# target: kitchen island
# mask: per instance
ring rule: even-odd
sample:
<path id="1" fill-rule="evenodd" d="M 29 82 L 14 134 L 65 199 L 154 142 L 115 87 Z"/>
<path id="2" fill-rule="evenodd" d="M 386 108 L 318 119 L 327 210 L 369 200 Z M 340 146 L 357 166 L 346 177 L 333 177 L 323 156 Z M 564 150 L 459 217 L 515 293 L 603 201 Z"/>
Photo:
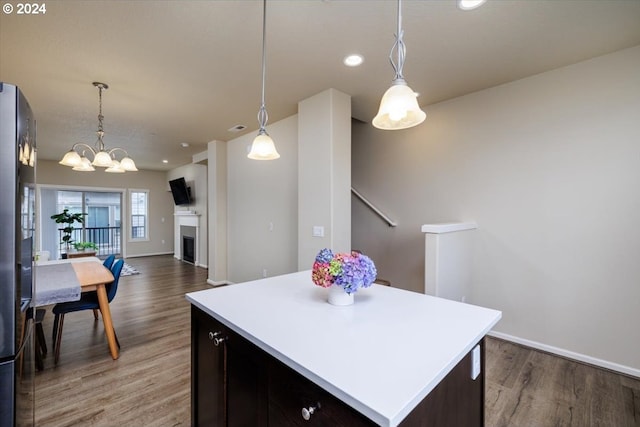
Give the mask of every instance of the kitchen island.
<path id="1" fill-rule="evenodd" d="M 260 425 L 269 426 L 302 425 L 307 418 L 314 425 L 348 425 L 412 426 L 429 419 L 430 425 L 483 425 L 484 409 L 484 337 L 499 320 L 501 312 L 379 285 L 358 291 L 352 306 L 332 306 L 326 302 L 327 290 L 313 285 L 310 270 L 296 273 L 186 294 L 192 307 L 192 425 Z"/>

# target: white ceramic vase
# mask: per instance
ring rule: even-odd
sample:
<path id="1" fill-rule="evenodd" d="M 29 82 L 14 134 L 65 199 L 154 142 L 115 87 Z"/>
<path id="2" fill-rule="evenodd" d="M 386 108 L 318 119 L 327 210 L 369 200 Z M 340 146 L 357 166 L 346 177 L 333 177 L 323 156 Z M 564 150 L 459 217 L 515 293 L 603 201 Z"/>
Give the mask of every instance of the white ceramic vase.
<path id="1" fill-rule="evenodd" d="M 345 292 L 343 288 L 337 285 L 333 285 L 328 288 L 328 296 L 327 300 L 329 304 L 339 306 L 343 306 L 352 305 L 354 302 L 354 294 Z"/>

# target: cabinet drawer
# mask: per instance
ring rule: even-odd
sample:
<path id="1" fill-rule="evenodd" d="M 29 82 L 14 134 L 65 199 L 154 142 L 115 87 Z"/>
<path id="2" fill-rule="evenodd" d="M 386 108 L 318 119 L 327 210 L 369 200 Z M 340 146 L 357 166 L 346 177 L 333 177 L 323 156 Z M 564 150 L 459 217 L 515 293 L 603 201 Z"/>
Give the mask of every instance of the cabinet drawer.
<path id="1" fill-rule="evenodd" d="M 281 427 L 288 426 L 319 426 L 336 427 L 340 426 L 351 427 L 375 425 L 371 420 L 340 401 L 318 386 L 273 358 L 268 365 L 269 425 Z M 303 408 L 313 413 L 308 414 L 308 421 L 303 418 Z"/>

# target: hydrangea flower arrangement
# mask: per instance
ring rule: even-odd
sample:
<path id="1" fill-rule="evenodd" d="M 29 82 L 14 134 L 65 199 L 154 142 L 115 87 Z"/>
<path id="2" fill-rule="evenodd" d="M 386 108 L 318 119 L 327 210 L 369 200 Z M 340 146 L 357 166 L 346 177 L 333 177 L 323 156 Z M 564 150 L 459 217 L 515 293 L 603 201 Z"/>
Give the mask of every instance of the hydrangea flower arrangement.
<path id="1" fill-rule="evenodd" d="M 372 260 L 368 257 L 358 252 L 344 253 L 339 253 L 335 254 L 329 249 L 324 248 L 320 251 L 316 257 L 313 265 L 312 274 L 312 279 L 315 284 L 322 287 L 328 287 L 335 285 L 342 287 L 349 294 L 354 293 L 359 289 L 371 286 L 377 275 L 377 270 Z"/>

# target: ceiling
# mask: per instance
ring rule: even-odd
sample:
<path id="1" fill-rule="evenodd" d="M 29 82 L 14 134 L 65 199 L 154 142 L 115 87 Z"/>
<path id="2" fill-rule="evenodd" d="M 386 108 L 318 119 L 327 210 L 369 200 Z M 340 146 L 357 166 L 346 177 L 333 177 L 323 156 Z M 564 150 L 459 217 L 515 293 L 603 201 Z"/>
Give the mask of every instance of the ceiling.
<path id="1" fill-rule="evenodd" d="M 60 0 L 47 2 L 45 15 L 0 14 L 0 80 L 21 86 L 35 112 L 38 125 L 38 158 L 59 160 L 74 142 L 95 143 L 99 94 L 91 83 L 98 80 L 111 86 L 102 96 L 106 147 L 125 147 L 141 169 L 166 170 L 191 162 L 191 155 L 205 150 L 207 141 L 232 139 L 247 132 L 256 132 L 261 83 L 262 1 L 98 1 Z M 403 23 L 407 53 L 404 76 L 429 114 L 427 105 L 640 44 L 640 0 L 490 0 L 480 8 L 469 12 L 457 9 L 455 0 L 406 0 L 403 4 Z M 394 77 L 388 58 L 396 28 L 396 1 L 270 0 L 267 4 L 267 75 L 266 102 L 270 124 L 296 113 L 297 102 L 331 87 L 352 95 L 352 116 L 368 123 L 376 113 L 380 98 Z M 347 68 L 341 63 L 344 55 L 360 52 L 366 59 L 359 68 Z M 246 131 L 234 133 L 227 130 L 237 124 L 247 125 Z"/>

